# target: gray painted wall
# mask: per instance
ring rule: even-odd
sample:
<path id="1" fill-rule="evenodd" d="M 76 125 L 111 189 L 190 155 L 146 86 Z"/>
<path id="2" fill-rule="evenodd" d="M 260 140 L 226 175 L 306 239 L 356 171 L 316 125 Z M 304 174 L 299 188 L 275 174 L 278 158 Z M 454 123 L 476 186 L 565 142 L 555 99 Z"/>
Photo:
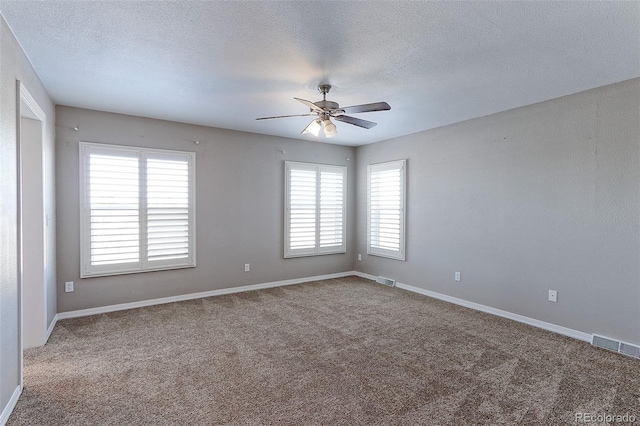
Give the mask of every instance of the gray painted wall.
<path id="1" fill-rule="evenodd" d="M 585 332 L 605 335 L 640 344 L 640 79 L 636 79 L 445 127 L 357 148 L 357 253 L 363 253 L 363 262 L 355 261 L 355 270 L 395 278 L 400 282 Z M 366 164 L 400 159 L 407 158 L 407 261 L 403 262 L 366 255 Z M 558 290 L 558 303 L 547 302 L 548 289 Z M 462 272 L 462 282 L 454 282 L 454 271 Z"/>
<path id="2" fill-rule="evenodd" d="M 47 116 L 45 145 L 53 153 L 55 112 L 51 100 L 2 16 L 0 16 L 0 412 L 5 408 L 13 393 L 20 383 L 19 320 L 18 301 L 19 297 L 18 238 L 17 171 L 17 130 L 16 80 L 21 80 Z M 52 319 L 55 314 L 56 293 L 54 289 L 47 289 L 50 296 L 46 304 L 52 312 L 47 312 L 47 318 Z"/>
<path id="3" fill-rule="evenodd" d="M 351 209 L 355 192 L 355 165 L 345 158 L 354 158 L 354 148 L 253 134 L 61 106 L 57 106 L 57 221 L 58 282 L 75 281 L 75 292 L 65 294 L 61 285 L 58 289 L 58 308 L 61 312 L 245 285 L 349 271 L 353 265 L 355 211 Z M 197 268 L 85 279 L 80 279 L 78 149 L 78 141 L 97 142 L 190 151 L 196 151 L 196 172 Z M 348 166 L 349 195 L 347 201 L 350 212 L 347 223 L 347 253 L 290 259 L 283 259 L 284 160 L 322 163 Z M 250 263 L 252 271 L 244 273 L 244 263 Z"/>

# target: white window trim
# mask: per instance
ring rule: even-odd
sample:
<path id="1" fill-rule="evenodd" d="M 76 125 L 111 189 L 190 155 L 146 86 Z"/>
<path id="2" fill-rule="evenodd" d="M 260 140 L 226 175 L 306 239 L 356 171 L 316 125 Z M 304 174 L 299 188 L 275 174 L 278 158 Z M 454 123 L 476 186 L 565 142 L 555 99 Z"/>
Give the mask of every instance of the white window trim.
<path id="1" fill-rule="evenodd" d="M 367 252 L 370 255 L 405 261 L 405 246 L 406 240 L 405 236 L 406 220 L 406 159 L 374 164 L 369 164 L 367 168 Z M 392 170 L 398 168 L 401 172 L 401 195 L 400 206 L 401 212 L 400 216 L 399 247 L 399 251 L 389 250 L 371 246 L 371 176 L 373 172 L 388 170 Z"/>
<path id="2" fill-rule="evenodd" d="M 79 148 L 80 221 L 80 277 L 85 278 L 178 269 L 196 267 L 196 201 L 195 197 L 196 179 L 195 167 L 196 163 L 196 152 L 168 150 L 89 142 L 80 141 Z M 189 254 L 187 258 L 180 261 L 158 261 L 148 262 L 145 256 L 147 250 L 146 231 L 140 233 L 140 259 L 138 263 L 127 266 L 120 264 L 97 266 L 91 266 L 90 261 L 91 255 L 89 200 L 87 182 L 87 163 L 90 152 L 103 151 L 110 154 L 116 151 L 132 153 L 137 155 L 139 159 L 146 159 L 148 155 L 159 154 L 165 156 L 175 156 L 182 159 L 187 159 L 189 166 Z M 146 227 L 147 217 L 142 213 L 146 207 L 146 200 L 147 194 L 141 190 L 140 195 L 141 201 L 139 209 L 140 213 L 140 229 Z M 140 180 L 146 182 L 146 161 L 139 161 L 144 172 Z"/>
<path id="3" fill-rule="evenodd" d="M 290 258 L 322 255 L 346 253 L 346 237 L 347 227 L 346 223 L 347 201 L 347 167 L 343 166 L 287 161 L 285 161 L 285 188 L 284 199 L 285 203 L 284 234 L 284 258 Z M 314 248 L 306 249 L 291 249 L 289 245 L 290 243 L 290 222 L 291 218 L 290 211 L 290 172 L 292 167 L 316 171 L 316 243 Z M 342 228 L 342 245 L 325 248 L 320 247 L 320 235 L 319 231 L 320 225 L 319 215 L 320 203 L 320 174 L 322 170 L 331 171 L 340 171 L 343 175 L 343 181 Z"/>

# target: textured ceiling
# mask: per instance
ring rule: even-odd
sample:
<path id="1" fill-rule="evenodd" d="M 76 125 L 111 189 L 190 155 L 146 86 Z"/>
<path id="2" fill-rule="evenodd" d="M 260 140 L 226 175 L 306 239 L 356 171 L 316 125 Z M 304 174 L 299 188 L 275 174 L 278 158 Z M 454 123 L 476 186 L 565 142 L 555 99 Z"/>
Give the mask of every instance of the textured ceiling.
<path id="1" fill-rule="evenodd" d="M 334 85 L 328 98 L 343 106 L 381 101 L 390 103 L 392 110 L 353 115 L 380 123 L 370 131 L 338 122 L 338 136 L 320 141 L 347 145 L 366 144 L 465 120 L 640 76 L 640 2 L 490 2 L 332 2 L 94 1 L 0 1 L 0 9 L 56 103 L 81 107 L 294 138 L 316 139 L 299 133 L 311 119 L 304 117 L 256 122 L 255 117 L 305 113 L 309 110 L 292 97 L 316 101 L 322 99 L 315 87 L 322 81 Z"/>

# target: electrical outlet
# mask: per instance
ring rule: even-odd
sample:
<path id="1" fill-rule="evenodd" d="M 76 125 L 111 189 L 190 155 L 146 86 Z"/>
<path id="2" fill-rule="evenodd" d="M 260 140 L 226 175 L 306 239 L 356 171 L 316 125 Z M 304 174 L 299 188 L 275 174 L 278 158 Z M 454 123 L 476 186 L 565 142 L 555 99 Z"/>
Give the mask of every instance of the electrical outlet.
<path id="1" fill-rule="evenodd" d="M 244 264 L 244 272 L 249 272 L 250 270 L 250 264 L 248 263 L 246 264 Z"/>
<path id="2" fill-rule="evenodd" d="M 456 281 L 460 282 L 461 280 L 461 273 L 459 272 L 455 272 L 454 277 L 455 281 Z"/>
<path id="3" fill-rule="evenodd" d="M 74 290 L 74 282 L 72 281 L 68 281 L 70 282 L 65 282 L 65 292 L 73 292 Z"/>
<path id="4" fill-rule="evenodd" d="M 358 254 L 358 261 L 362 261 L 362 255 L 360 254 Z"/>
<path id="5" fill-rule="evenodd" d="M 548 300 L 551 302 L 557 302 L 557 291 L 555 290 L 549 290 L 548 293 Z"/>

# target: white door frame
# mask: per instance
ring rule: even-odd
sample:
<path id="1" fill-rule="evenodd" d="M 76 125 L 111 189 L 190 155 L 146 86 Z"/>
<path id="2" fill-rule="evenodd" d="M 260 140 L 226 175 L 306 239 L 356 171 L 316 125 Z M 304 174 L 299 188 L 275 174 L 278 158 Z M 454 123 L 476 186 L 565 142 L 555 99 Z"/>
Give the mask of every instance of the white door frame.
<path id="1" fill-rule="evenodd" d="M 21 120 L 24 117 L 34 119 L 41 122 L 41 137 L 43 153 L 43 165 L 45 164 L 44 157 L 44 139 L 46 132 L 46 115 L 44 111 L 38 104 L 35 99 L 20 80 L 16 80 L 16 107 L 17 115 L 16 119 L 17 151 L 17 179 L 18 213 L 17 217 L 18 223 L 18 248 L 17 252 L 18 258 L 18 292 L 19 302 L 18 306 L 19 314 L 19 339 L 20 361 L 19 376 L 20 374 L 20 391 L 23 387 L 23 366 L 24 334 L 23 317 L 24 311 L 23 304 L 24 284 L 23 280 L 24 266 L 23 251 L 22 206 L 23 203 L 21 178 L 22 174 L 22 153 Z M 47 329 L 46 298 L 46 293 L 45 293 L 45 309 L 43 313 L 43 325 L 45 331 Z M 46 208 L 43 208 L 43 223 L 46 225 Z M 43 275 L 43 293 L 46 292 L 45 278 Z M 46 244 L 46 226 L 42 244 Z M 28 107 L 26 111 L 22 110 L 22 102 Z M 45 176 L 43 172 L 43 181 Z"/>

